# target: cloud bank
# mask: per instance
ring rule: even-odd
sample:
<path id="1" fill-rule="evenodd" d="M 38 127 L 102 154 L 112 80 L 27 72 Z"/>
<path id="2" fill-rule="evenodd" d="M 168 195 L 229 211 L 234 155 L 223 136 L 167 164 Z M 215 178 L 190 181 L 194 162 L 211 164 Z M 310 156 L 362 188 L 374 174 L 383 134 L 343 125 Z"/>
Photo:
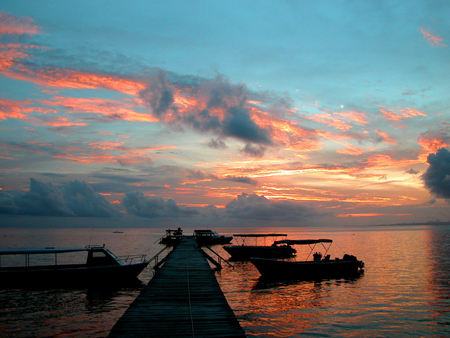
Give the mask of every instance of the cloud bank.
<path id="1" fill-rule="evenodd" d="M 241 219 L 256 219 L 274 221 L 274 220 L 299 222 L 304 219 L 307 218 L 319 216 L 319 213 L 314 209 L 304 206 L 300 204 L 287 201 L 271 201 L 263 196 L 259 196 L 255 194 L 250 194 L 242 193 L 238 198 L 227 204 L 225 211 L 227 216 L 229 217 Z M 293 225 L 298 225 L 298 223 L 294 223 Z"/>
<path id="2" fill-rule="evenodd" d="M 147 218 L 166 217 L 174 217 L 189 216 L 198 214 L 197 210 L 189 208 L 184 208 L 177 205 L 175 201 L 171 199 L 165 200 L 162 198 L 149 197 L 140 192 L 127 193 L 123 200 L 123 203 L 128 213 L 138 216 Z"/>
<path id="3" fill-rule="evenodd" d="M 119 217 L 120 213 L 101 195 L 95 192 L 89 184 L 76 180 L 68 182 L 61 186 L 56 186 L 51 183 L 47 183 L 31 178 L 30 181 L 30 190 L 26 192 L 14 194 L 0 191 L 0 214 L 48 216 L 94 217 Z"/>

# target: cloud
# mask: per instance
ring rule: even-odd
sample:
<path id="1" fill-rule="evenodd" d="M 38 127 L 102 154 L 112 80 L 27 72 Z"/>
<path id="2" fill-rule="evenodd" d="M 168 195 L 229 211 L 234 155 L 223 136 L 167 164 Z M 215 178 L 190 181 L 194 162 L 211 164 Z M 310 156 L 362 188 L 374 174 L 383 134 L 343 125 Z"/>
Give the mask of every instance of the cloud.
<path id="1" fill-rule="evenodd" d="M 259 219 L 272 221 L 276 220 L 283 221 L 295 221 L 297 222 L 303 219 L 319 216 L 319 213 L 315 210 L 297 203 L 286 201 L 273 201 L 269 200 L 263 196 L 259 196 L 255 194 L 250 194 L 243 193 L 237 198 L 226 205 L 225 213 L 228 217 L 242 219 Z"/>
<path id="2" fill-rule="evenodd" d="M 420 172 L 415 170 L 412 168 L 404 172 L 412 175 L 416 175 L 420 173 Z"/>
<path id="3" fill-rule="evenodd" d="M 242 150 L 242 152 L 247 154 L 253 157 L 262 157 L 264 154 L 267 148 L 261 145 L 254 145 L 249 143 L 248 142 Z"/>
<path id="4" fill-rule="evenodd" d="M 138 216 L 147 218 L 166 217 L 176 217 L 189 216 L 199 214 L 196 209 L 182 207 L 177 205 L 175 201 L 171 199 L 165 200 L 163 198 L 149 197 L 140 192 L 131 192 L 126 195 L 122 202 L 128 213 Z"/>
<path id="5" fill-rule="evenodd" d="M 173 125 L 187 126 L 201 133 L 212 133 L 222 138 L 229 137 L 249 143 L 268 145 L 273 144 L 269 127 L 261 127 L 255 120 L 247 100 L 249 95 L 246 86 L 242 84 L 235 85 L 231 83 L 223 76 L 219 76 L 211 80 L 202 80 L 194 86 L 183 83 L 171 83 L 166 72 L 162 70 L 150 78 L 146 88 L 139 93 L 141 97 L 150 109 L 152 114 L 158 118 Z M 223 147 L 223 143 L 215 142 L 210 145 Z"/>
<path id="6" fill-rule="evenodd" d="M 424 162 L 426 162 L 428 154 L 432 153 L 436 153 L 439 149 L 448 147 L 450 144 L 450 124 L 443 124 L 436 128 L 427 131 L 420 134 L 417 143 L 423 147 L 423 151 L 419 158 Z"/>
<path id="7" fill-rule="evenodd" d="M 226 149 L 227 147 L 227 146 L 222 140 L 218 139 L 211 139 L 210 141 L 206 143 L 206 146 L 210 148 L 217 149 Z"/>
<path id="8" fill-rule="evenodd" d="M 258 182 L 256 180 L 246 177 L 245 177 L 228 176 L 224 178 L 224 180 L 233 182 L 249 184 L 252 185 L 257 186 Z"/>
<path id="9" fill-rule="evenodd" d="M 424 179 L 425 186 L 430 192 L 430 193 L 439 198 L 450 199 L 450 152 L 445 148 L 440 148 L 436 154 L 429 154 L 427 161 L 430 165 L 427 170 L 422 176 L 423 181 Z"/>
<path id="10" fill-rule="evenodd" d="M 423 35 L 423 36 L 427 41 L 428 43 L 434 47 L 439 47 L 439 46 L 444 47 L 448 46 L 442 43 L 444 39 L 436 35 L 432 34 L 430 30 L 429 29 L 421 28 L 419 30 Z"/>
<path id="11" fill-rule="evenodd" d="M 175 88 L 169 83 L 166 72 L 160 70 L 159 72 L 151 77 L 149 82 L 146 88 L 140 92 L 141 97 L 148 103 L 152 109 L 152 113 L 159 118 L 164 118 L 166 114 L 170 113 L 170 109 L 174 102 L 174 96 Z"/>
<path id="12" fill-rule="evenodd" d="M 1 192 L 0 197 L 0 213 L 6 214 L 25 215 L 52 216 L 95 217 L 107 217 L 120 216 L 119 212 L 102 196 L 94 191 L 94 189 L 87 183 L 83 181 L 74 180 L 59 186 L 43 182 L 31 177 L 30 182 L 30 189 L 28 192 L 13 194 L 5 192 Z"/>
<path id="13" fill-rule="evenodd" d="M 40 30 L 39 26 L 33 24 L 34 19 L 27 17 L 19 17 L 13 16 L 3 11 L 0 11 L 0 37 L 4 35 L 19 35 L 28 34 L 32 35 L 37 34 Z"/>

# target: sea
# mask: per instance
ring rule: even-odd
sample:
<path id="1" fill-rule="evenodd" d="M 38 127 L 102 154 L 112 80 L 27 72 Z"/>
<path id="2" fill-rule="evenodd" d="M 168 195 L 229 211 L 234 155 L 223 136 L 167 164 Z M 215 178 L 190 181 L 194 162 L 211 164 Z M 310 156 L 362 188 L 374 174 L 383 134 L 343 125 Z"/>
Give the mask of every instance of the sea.
<path id="1" fill-rule="evenodd" d="M 344 253 L 352 254 L 365 263 L 364 273 L 357 277 L 319 280 L 286 280 L 264 281 L 250 262 L 230 262 L 232 266 L 223 263 L 223 269 L 215 274 L 228 302 L 248 337 L 450 337 L 450 225 L 399 225 L 394 226 L 303 227 L 269 228 L 210 228 L 224 235 L 242 233 L 286 233 L 289 239 L 332 239 L 331 257 L 342 257 Z M 131 285 L 110 285 L 108 280 L 102 281 L 101 286 L 87 287 L 35 287 L 0 289 L 0 337 L 107 337 L 112 327 L 153 276 L 153 269 L 148 267 L 139 275 L 139 280 Z M 104 244 L 116 255 L 144 253 L 150 259 L 163 248 L 158 242 L 167 229 L 143 228 L 111 229 L 103 228 L 0 228 L 0 248 L 45 247 L 67 247 Z M 225 259 L 230 258 L 220 245 L 213 248 Z M 307 251 L 299 250 L 296 259 L 306 259 Z M 194 229 L 183 229 L 185 234 L 191 235 Z M 316 246 L 317 251 L 324 250 Z"/>

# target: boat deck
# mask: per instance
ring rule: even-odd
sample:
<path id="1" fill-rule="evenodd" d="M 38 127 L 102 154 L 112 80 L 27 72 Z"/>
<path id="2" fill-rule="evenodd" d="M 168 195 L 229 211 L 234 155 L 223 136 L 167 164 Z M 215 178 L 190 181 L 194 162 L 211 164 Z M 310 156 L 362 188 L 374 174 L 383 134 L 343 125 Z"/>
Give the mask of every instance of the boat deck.
<path id="1" fill-rule="evenodd" d="M 180 243 L 172 252 L 167 260 L 111 330 L 109 337 L 245 337 L 245 332 L 241 327 L 221 290 L 216 278 L 202 251 L 198 248 L 194 238 L 183 238 Z"/>

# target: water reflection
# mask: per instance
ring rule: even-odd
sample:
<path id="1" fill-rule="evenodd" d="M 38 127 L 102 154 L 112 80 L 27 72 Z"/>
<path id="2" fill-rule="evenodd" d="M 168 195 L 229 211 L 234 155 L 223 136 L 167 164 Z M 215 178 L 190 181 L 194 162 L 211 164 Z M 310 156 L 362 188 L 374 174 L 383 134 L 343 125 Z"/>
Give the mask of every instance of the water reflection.
<path id="1" fill-rule="evenodd" d="M 262 289 L 267 289 L 281 287 L 298 284 L 305 283 L 313 283 L 317 284 L 326 283 L 349 283 L 354 282 L 364 276 L 364 270 L 355 275 L 338 278 L 305 278 L 285 279 L 262 277 L 262 276 L 258 279 L 256 284 L 254 285 L 253 290 Z"/>
<path id="2" fill-rule="evenodd" d="M 432 296 L 430 300 L 430 304 L 434 310 L 433 312 L 434 322 L 432 326 L 438 331 L 441 331 L 442 326 L 450 326 L 450 320 L 449 316 L 450 312 L 450 234 L 446 227 L 441 227 L 430 233 L 430 238 L 429 253 L 430 258 L 429 281 L 429 291 Z"/>
<path id="3" fill-rule="evenodd" d="M 0 307 L 1 327 L 7 327 L 9 336 L 20 337 L 46 337 L 53 336 L 76 337 L 106 337 L 117 319 L 126 309 L 132 300 L 138 295 L 142 288 L 142 282 L 136 282 L 123 286 L 112 286 L 81 288 L 31 288 L 0 290 Z"/>

